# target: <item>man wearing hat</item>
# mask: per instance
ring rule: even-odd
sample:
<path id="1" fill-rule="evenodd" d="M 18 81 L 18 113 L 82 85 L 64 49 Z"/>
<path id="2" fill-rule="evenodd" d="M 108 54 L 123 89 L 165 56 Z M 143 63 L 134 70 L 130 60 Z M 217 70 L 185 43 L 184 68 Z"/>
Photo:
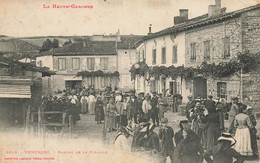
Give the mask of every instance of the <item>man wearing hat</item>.
<path id="1" fill-rule="evenodd" d="M 236 142 L 236 140 L 232 137 L 230 133 L 223 133 L 221 137 L 218 138 L 218 141 L 216 145 L 212 148 L 208 150 L 204 153 L 204 157 L 207 162 L 212 163 L 233 163 L 233 158 L 234 158 L 237 160 L 234 162 L 239 163 L 243 163 L 244 161 L 244 159 L 242 155 L 238 153 L 235 149 L 231 148 Z M 210 156 L 213 156 L 213 160 L 212 160 Z"/>
<path id="2" fill-rule="evenodd" d="M 190 123 L 192 120 L 189 115 L 191 114 L 189 114 L 191 109 L 195 106 L 195 101 L 193 99 L 192 95 L 190 95 L 188 96 L 187 97 L 189 101 L 188 101 L 185 109 L 186 111 L 186 119 L 187 117 Z"/>
<path id="3" fill-rule="evenodd" d="M 139 117 L 143 117 L 144 113 L 142 109 L 142 105 L 144 100 L 145 100 L 144 93 L 142 92 L 141 91 L 138 95 L 137 101 L 138 105 L 137 111 L 139 115 Z"/>
<path id="4" fill-rule="evenodd" d="M 172 163 L 173 161 L 174 148 L 173 139 L 174 133 L 173 129 L 169 126 L 168 125 L 168 119 L 166 118 L 162 118 L 161 122 L 162 126 L 159 131 L 159 137 L 161 141 L 162 147 L 162 153 L 163 161 L 161 162 L 166 162 L 166 158 L 169 156 L 171 160 Z"/>
<path id="5" fill-rule="evenodd" d="M 153 96 L 151 100 L 152 111 L 151 112 L 151 117 L 153 121 L 153 123 L 154 125 L 156 121 L 157 122 L 157 126 L 159 126 L 159 115 L 158 117 L 159 110 L 157 106 L 158 102 L 158 98 L 156 92 L 151 93 L 153 94 Z"/>
<path id="6" fill-rule="evenodd" d="M 228 129 L 230 133 L 234 133 L 235 130 L 234 125 L 234 119 L 235 117 L 238 113 L 239 108 L 242 106 L 242 103 L 239 103 L 238 98 L 237 96 L 232 96 L 234 97 L 231 97 L 232 102 L 230 103 L 228 103 L 223 107 L 226 112 L 228 112 L 228 115 L 229 125 Z"/>
<path id="7" fill-rule="evenodd" d="M 138 114 L 137 110 L 138 106 L 138 101 L 137 103 L 136 97 L 134 93 L 131 93 L 130 100 L 128 102 L 127 109 L 128 115 L 128 119 L 132 121 L 133 119 L 136 124 L 137 122 L 137 112 Z"/>

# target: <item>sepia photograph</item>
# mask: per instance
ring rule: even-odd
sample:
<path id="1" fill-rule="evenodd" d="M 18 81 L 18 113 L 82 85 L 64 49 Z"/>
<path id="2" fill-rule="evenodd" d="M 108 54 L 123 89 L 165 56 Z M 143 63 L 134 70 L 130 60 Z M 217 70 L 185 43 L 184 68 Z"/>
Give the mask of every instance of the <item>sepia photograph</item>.
<path id="1" fill-rule="evenodd" d="M 83 0 L 0 0 L 0 163 L 41 163 L 79 163 L 84 162 L 99 163 L 259 163 L 260 129 L 260 0 Z"/>

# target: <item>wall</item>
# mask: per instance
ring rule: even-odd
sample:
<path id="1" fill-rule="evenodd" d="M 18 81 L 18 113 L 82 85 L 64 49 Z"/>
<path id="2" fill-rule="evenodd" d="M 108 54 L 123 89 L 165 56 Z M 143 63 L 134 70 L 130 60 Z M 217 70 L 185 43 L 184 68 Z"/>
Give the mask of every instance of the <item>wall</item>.
<path id="1" fill-rule="evenodd" d="M 260 10 L 258 9 L 259 10 L 254 10 L 243 14 L 241 20 L 242 18 L 242 36 L 243 42 L 242 47 L 243 45 L 243 50 L 248 50 L 253 53 L 257 53 L 259 52 L 260 40 Z"/>
<path id="2" fill-rule="evenodd" d="M 163 36 L 152 39 L 146 41 L 137 48 L 137 53 L 142 51 L 143 50 L 144 50 L 146 58 L 146 62 L 148 66 L 154 66 L 152 63 L 152 53 L 153 49 L 156 49 L 156 66 L 165 66 L 167 67 L 172 65 L 177 66 L 175 67 L 185 64 L 184 55 L 185 57 L 185 34 L 186 33 L 182 32 L 181 33 Z M 174 63 L 173 65 L 172 60 L 173 48 L 174 45 L 177 45 L 177 63 Z M 166 49 L 166 63 L 164 64 L 161 63 L 161 58 L 162 48 L 165 47 Z"/>
<path id="3" fill-rule="evenodd" d="M 36 58 L 36 66 L 41 67 L 40 64 L 41 62 L 43 68 L 44 66 L 50 68 L 50 70 L 53 70 L 53 56 L 52 55 L 50 56 L 41 56 Z"/>
<path id="4" fill-rule="evenodd" d="M 118 50 L 118 57 L 117 61 L 118 67 L 118 71 L 120 75 L 119 88 L 124 89 L 131 89 L 132 87 L 131 77 L 131 73 L 129 71 L 131 67 L 131 65 L 135 63 L 135 56 L 134 58 L 136 51 L 135 53 L 135 49 L 128 50 L 122 49 L 123 50 Z"/>
<path id="5" fill-rule="evenodd" d="M 57 74 L 77 74 L 77 72 L 84 71 L 84 70 L 91 71 L 87 69 L 87 58 L 95 58 L 95 67 L 94 71 L 100 70 L 100 58 L 108 58 L 108 70 L 101 70 L 103 71 L 107 71 L 112 72 L 117 71 L 117 56 L 115 55 L 109 55 L 105 56 L 54 56 L 54 61 L 53 59 L 54 67 L 54 71 L 58 71 Z M 64 71 L 59 71 L 58 68 L 58 59 L 60 58 L 65 58 L 66 60 L 66 70 Z M 72 58 L 80 58 L 80 69 L 78 70 L 73 70 L 72 67 Z"/>
<path id="6" fill-rule="evenodd" d="M 259 102 L 260 96 L 260 73 L 259 75 L 260 70 L 260 68 L 258 71 L 252 72 L 249 74 L 243 74 L 243 93 L 243 102 L 246 104 L 251 106 L 255 109 L 259 111 L 260 105 L 260 100 Z"/>
<path id="7" fill-rule="evenodd" d="M 174 65 L 175 67 L 184 65 L 185 63 L 185 34 L 186 33 L 182 32 L 181 33 L 168 35 L 155 38 L 147 40 L 136 48 L 136 62 L 143 61 L 141 57 L 138 61 L 138 56 L 142 56 L 142 53 L 144 53 L 144 57 L 147 65 L 150 66 L 163 66 L 170 67 L 168 66 Z M 135 87 L 136 89 L 138 84 L 139 85 L 143 88 L 138 88 L 137 91 L 138 92 L 152 93 L 151 90 L 151 86 L 149 82 L 144 80 L 144 78 L 135 81 Z M 186 87 L 182 85 L 183 81 L 180 77 L 177 77 L 176 82 L 179 83 L 179 92 L 182 93 L 188 94 Z M 172 63 L 173 51 L 173 46 L 177 44 L 177 63 Z M 164 46 L 166 49 L 166 63 L 162 65 L 161 61 L 162 49 Z M 152 64 L 152 53 L 153 49 L 156 49 L 156 64 Z M 161 80 L 158 83 L 158 93 L 162 93 L 162 89 Z M 169 89 L 169 82 L 174 80 L 169 78 L 167 79 L 166 80 L 166 88 L 164 89 Z M 136 83 L 139 81 L 141 83 Z"/>
<path id="8" fill-rule="evenodd" d="M 232 19 L 224 21 L 219 23 L 193 29 L 186 32 L 185 41 L 185 50 L 186 54 L 185 61 L 186 65 L 195 67 L 196 66 L 201 64 L 204 60 L 204 56 L 203 41 L 205 41 L 209 40 L 210 42 L 210 58 L 209 63 L 218 63 L 221 61 L 227 61 L 230 59 L 229 58 L 225 59 L 223 57 L 224 50 L 223 49 L 223 43 L 222 39 L 226 36 L 226 37 L 230 37 L 230 58 L 231 58 L 236 57 L 237 53 L 242 51 L 241 28 L 240 29 L 241 23 L 241 22 L 240 18 L 232 18 Z M 190 45 L 192 43 L 196 43 L 196 61 L 190 61 L 191 50 Z"/>

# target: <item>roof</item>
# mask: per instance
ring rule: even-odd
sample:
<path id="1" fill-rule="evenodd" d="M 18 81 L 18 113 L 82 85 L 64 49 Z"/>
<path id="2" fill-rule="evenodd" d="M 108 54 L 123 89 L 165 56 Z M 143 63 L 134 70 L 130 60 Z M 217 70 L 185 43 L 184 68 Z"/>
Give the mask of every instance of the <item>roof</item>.
<path id="1" fill-rule="evenodd" d="M 35 65 L 28 63 L 24 63 L 17 61 L 4 57 L 0 57 L 0 64 L 8 65 L 12 64 L 21 66 L 22 68 L 22 69 L 35 72 L 41 72 L 43 77 L 46 76 L 54 75 L 55 73 L 55 72 L 50 70 L 49 68 L 45 67 L 36 67 Z"/>
<path id="2" fill-rule="evenodd" d="M 121 42 L 118 42 L 117 47 L 119 49 L 133 49 L 133 45 L 139 40 L 145 36 L 139 35 L 134 35 L 130 34 L 132 35 L 122 35 L 120 36 L 121 40 Z"/>
<path id="3" fill-rule="evenodd" d="M 80 40 L 74 43 L 69 44 L 62 47 L 56 48 L 49 51 L 42 52 L 38 54 L 37 53 L 37 57 L 44 56 L 52 55 L 57 56 L 78 55 L 116 55 L 117 53 L 117 49 L 133 49 L 133 45 L 139 40 L 145 36 L 139 35 L 134 35 L 130 34 L 132 35 L 120 35 L 120 42 L 115 41 L 117 40 L 109 41 L 104 41 L 102 40 L 98 41 L 94 41 L 90 39 L 92 38 Z M 87 47 L 83 47 L 84 42 L 85 40 L 86 46 Z M 111 35 L 110 36 L 105 36 L 101 35 L 104 37 L 111 37 Z M 112 35 L 112 36 L 116 36 L 114 35 Z"/>
<path id="4" fill-rule="evenodd" d="M 57 56 L 62 55 L 60 56 L 69 55 L 116 55 L 117 53 L 116 46 L 116 42 L 114 41 L 97 41 L 85 40 L 85 44 L 86 46 L 84 48 L 84 41 L 81 41 L 66 45 L 62 47 L 58 48 L 56 48 L 51 51 L 52 55 Z M 49 53 L 48 52 L 44 54 L 51 54 Z"/>
<path id="5" fill-rule="evenodd" d="M 238 10 L 232 12 L 226 13 L 222 13 L 222 14 L 211 17 L 208 17 L 208 14 L 206 14 L 190 19 L 183 23 L 167 28 L 155 33 L 150 34 L 142 38 L 142 39 L 135 43 L 134 47 L 136 47 L 140 45 L 143 42 L 150 39 L 162 36 L 166 36 L 165 35 L 179 32 L 202 26 L 211 24 L 226 20 L 240 15 L 245 12 L 252 11 L 250 10 L 258 9 L 260 8 L 260 4 L 259 4 L 252 6 Z"/>
<path id="6" fill-rule="evenodd" d="M 40 48 L 40 47 L 33 45 L 25 41 L 18 39 L 7 37 L 2 37 L 4 38 L 0 38 L 0 53 L 4 54 L 2 55 L 11 54 L 10 58 L 18 60 L 25 57 L 32 57 L 34 56 L 39 52 Z"/>

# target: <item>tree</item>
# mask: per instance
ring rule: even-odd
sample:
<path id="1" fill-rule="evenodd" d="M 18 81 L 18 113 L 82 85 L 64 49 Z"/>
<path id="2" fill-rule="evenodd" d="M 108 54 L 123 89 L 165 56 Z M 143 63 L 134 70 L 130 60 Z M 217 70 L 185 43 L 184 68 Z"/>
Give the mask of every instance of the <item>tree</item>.
<path id="1" fill-rule="evenodd" d="M 59 43 L 58 39 L 54 39 L 53 42 L 49 39 L 47 39 L 43 42 L 42 49 L 41 47 L 40 52 L 48 51 L 49 50 L 54 48 L 58 48 L 59 47 Z"/>
<path id="2" fill-rule="evenodd" d="M 58 48 L 59 47 L 59 43 L 58 39 L 54 39 L 53 44 L 53 48 Z"/>
<path id="3" fill-rule="evenodd" d="M 63 43 L 63 46 L 65 46 L 72 43 L 72 42 L 69 38 L 69 40 Z"/>

